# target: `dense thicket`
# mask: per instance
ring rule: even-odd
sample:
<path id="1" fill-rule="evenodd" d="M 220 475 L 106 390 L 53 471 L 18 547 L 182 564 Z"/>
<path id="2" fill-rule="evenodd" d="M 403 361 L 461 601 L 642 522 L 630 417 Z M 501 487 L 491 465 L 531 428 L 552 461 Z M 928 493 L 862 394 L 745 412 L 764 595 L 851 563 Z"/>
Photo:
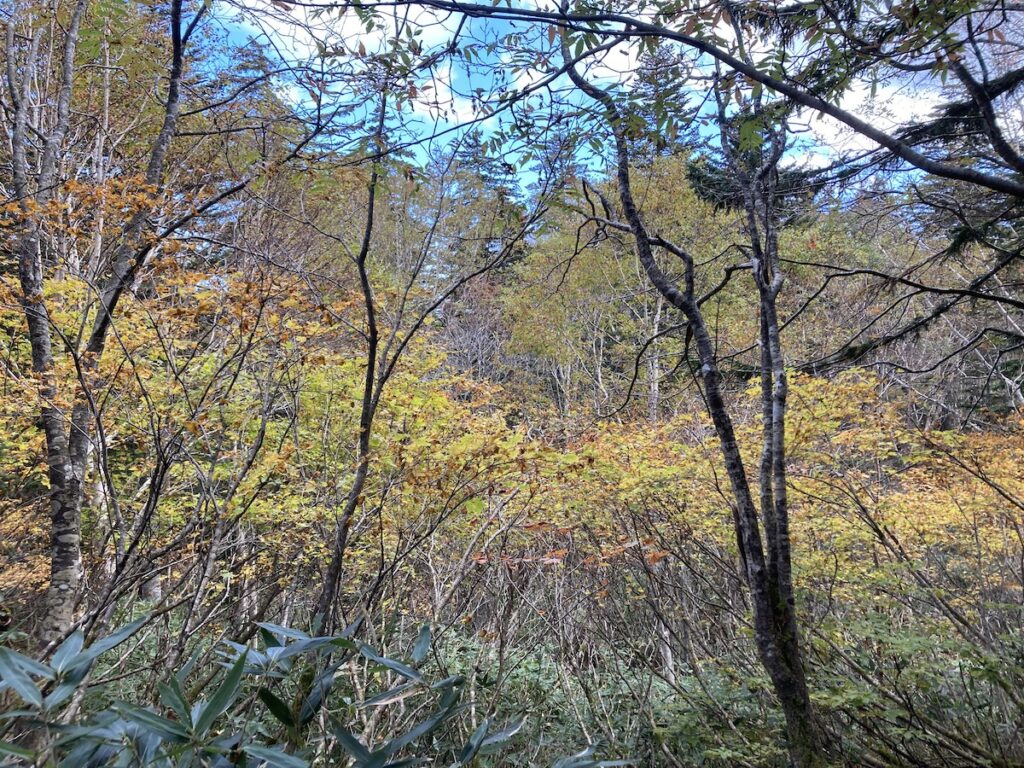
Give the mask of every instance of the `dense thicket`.
<path id="1" fill-rule="evenodd" d="M 1021 209 L 1024 192 L 1022 9 L 1009 2 L 474 4 L 451 0 L 374 4 L 17 0 L 4 7 L 0 237 L 0 704 L 0 765 L 490 765 L 809 766 L 1011 766 L 1024 764 L 1024 383 Z"/>

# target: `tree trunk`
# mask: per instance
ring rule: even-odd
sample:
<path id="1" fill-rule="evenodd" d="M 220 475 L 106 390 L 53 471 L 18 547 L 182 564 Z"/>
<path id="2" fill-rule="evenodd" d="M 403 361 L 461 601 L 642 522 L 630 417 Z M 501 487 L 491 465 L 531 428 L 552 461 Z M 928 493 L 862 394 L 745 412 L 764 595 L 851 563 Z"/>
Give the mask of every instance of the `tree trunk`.
<path id="1" fill-rule="evenodd" d="M 602 105 L 615 141 L 617 190 L 626 228 L 633 236 L 636 252 L 644 271 L 663 298 L 685 316 L 696 348 L 706 405 L 715 428 L 735 504 L 734 515 L 741 560 L 752 601 L 755 640 L 760 656 L 784 712 L 790 758 L 796 768 L 818 768 L 826 763 L 811 705 L 800 648 L 790 571 L 788 522 L 785 488 L 784 422 L 786 385 L 773 304 L 782 280 L 776 271 L 768 282 L 756 277 L 763 311 L 767 308 L 773 315 L 762 326 L 762 364 L 765 425 L 765 436 L 760 473 L 761 520 L 759 515 L 730 416 L 721 391 L 721 376 L 714 344 L 706 325 L 696 291 L 694 258 L 683 249 L 647 232 L 631 190 L 629 150 L 619 109 L 611 95 L 584 79 L 571 65 L 566 73 L 583 92 Z M 684 280 L 678 285 L 663 272 L 654 257 L 654 246 L 666 249 L 686 264 Z M 572 61 L 563 35 L 563 60 Z M 762 535 L 762 524 L 767 545 L 767 557 Z M 751 224 L 752 240 L 757 229 Z M 760 268 L 755 257 L 754 270 Z"/>
<path id="2" fill-rule="evenodd" d="M 33 89 L 43 33 L 40 28 L 31 39 L 19 83 L 11 73 L 7 82 L 14 113 L 11 141 L 14 188 L 24 216 L 14 249 L 18 259 L 22 306 L 28 327 L 34 373 L 40 378 L 41 419 L 46 440 L 51 502 L 50 580 L 40 634 L 46 643 L 58 639 L 70 629 L 82 587 L 81 511 L 95 418 L 90 388 L 104 350 L 116 305 L 153 247 L 146 239 L 147 215 L 138 212 L 122 231 L 112 258 L 113 272 L 102 284 L 98 311 L 82 355 L 77 358 L 80 378 L 70 419 L 55 404 L 59 401 L 57 383 L 53 376 L 54 362 L 49 314 L 44 301 L 44 234 L 30 209 L 43 207 L 52 200 L 60 184 L 58 160 L 69 123 L 75 75 L 75 58 L 80 24 L 89 0 L 76 0 L 66 31 L 62 51 L 60 81 L 55 104 L 52 130 L 44 137 L 36 165 L 30 160 L 29 119 L 39 109 Z M 181 23 L 182 0 L 172 0 L 170 10 L 172 49 L 169 84 L 162 126 L 151 147 L 145 181 L 159 187 L 178 116 L 185 44 L 207 7 L 203 5 L 185 31 Z M 7 26 L 7 56 L 13 61 L 15 42 L 14 21 Z M 103 248 L 98 234 L 95 248 Z"/>

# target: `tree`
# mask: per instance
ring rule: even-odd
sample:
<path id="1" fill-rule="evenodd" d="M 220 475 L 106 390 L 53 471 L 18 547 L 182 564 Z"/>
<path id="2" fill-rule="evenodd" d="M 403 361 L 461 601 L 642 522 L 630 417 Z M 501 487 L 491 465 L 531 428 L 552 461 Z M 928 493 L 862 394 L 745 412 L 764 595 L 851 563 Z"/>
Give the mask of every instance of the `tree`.
<path id="1" fill-rule="evenodd" d="M 465 194 L 466 179 L 454 153 L 445 158 L 437 181 L 430 184 L 439 194 L 427 203 L 422 218 L 413 223 L 422 233 L 393 254 L 392 270 L 383 286 L 375 287 L 372 278 L 379 200 L 386 194 L 384 166 L 375 161 L 370 172 L 362 221 L 362 233 L 356 249 L 345 249 L 356 270 L 364 313 L 365 367 L 356 437 L 355 472 L 337 521 L 322 586 L 317 597 L 315 614 L 329 631 L 335 625 L 341 575 L 354 514 L 361 502 L 370 466 L 373 425 L 385 391 L 411 342 L 440 309 L 450 306 L 466 285 L 515 261 L 523 241 L 547 209 L 547 196 L 540 194 L 530 209 L 511 216 L 506 192 L 499 188 L 495 197 L 463 219 L 459 197 Z M 385 155 L 387 151 L 385 130 L 389 96 L 396 85 L 384 80 L 373 143 Z M 418 201 L 425 190 L 404 200 L 407 205 Z M 390 300 L 382 304 L 379 295 L 385 287 Z M 403 173 L 408 180 L 414 172 L 406 166 Z"/>
<path id="2" fill-rule="evenodd" d="M 77 398 L 68 421 L 54 402 L 59 398 L 52 379 L 54 337 L 44 296 L 44 267 L 51 259 L 35 212 L 49 205 L 59 184 L 58 169 L 62 144 L 70 122 L 76 67 L 76 53 L 87 0 L 81 0 L 72 7 L 64 38 L 52 42 L 62 49 L 57 97 L 51 127 L 37 146 L 32 140 L 29 121 L 37 97 L 32 88 L 46 26 L 36 26 L 27 45 L 20 80 L 14 71 L 16 37 L 14 20 L 7 24 L 8 95 L 14 109 L 11 144 L 15 199 L 20 209 L 20 227 L 13 247 L 18 261 L 23 305 L 32 347 L 33 369 L 41 380 L 42 419 L 46 433 L 52 514 L 50 579 L 43 637 L 53 641 L 70 628 L 81 582 L 81 505 L 91 441 L 93 416 L 87 393 Z M 93 326 L 83 344 L 80 375 L 85 386 L 106 346 L 113 316 L 122 295 L 128 290 L 138 269 L 152 249 L 146 212 L 140 210 L 126 223 L 109 258 L 110 272 L 99 291 L 99 306 Z M 168 149 L 178 121 L 186 46 L 205 10 L 201 8 L 189 23 L 184 20 L 180 0 L 171 4 L 169 23 L 172 46 L 162 126 L 152 141 L 147 167 L 141 182 L 156 192 L 162 183 Z M 37 164 L 30 161 L 30 152 L 39 159 Z"/>
<path id="3" fill-rule="evenodd" d="M 77 101 L 91 97 L 79 85 L 86 62 L 99 59 L 103 73 L 110 64 L 110 28 L 132 22 L 100 17 L 84 38 L 88 2 L 83 0 L 66 7 L 55 5 L 53 18 L 38 17 L 31 6 L 20 6 L 6 25 L 7 92 L 13 189 L 5 211 L 12 223 L 11 249 L 18 263 L 21 303 L 28 329 L 33 369 L 39 381 L 40 416 L 45 430 L 51 511 L 50 579 L 41 636 L 51 642 L 70 630 L 82 592 L 81 516 L 91 458 L 104 456 L 99 366 L 116 331 L 119 308 L 160 248 L 268 171 L 294 158 L 332 119 L 322 114 L 272 157 L 252 156 L 242 174 L 223 173 L 196 187 L 168 188 L 169 169 L 179 160 L 171 147 L 184 119 L 210 119 L 218 108 L 229 114 L 237 98 L 266 78 L 261 76 L 237 89 L 230 81 L 212 90 L 210 103 L 182 112 L 188 94 L 189 52 L 210 7 L 201 3 L 190 16 L 186 2 L 174 0 L 164 13 L 143 13 L 133 21 L 147 31 L 138 34 L 170 59 L 165 72 L 166 88 L 157 111 L 134 116 L 153 130 L 144 137 L 135 136 L 114 179 L 110 142 L 111 112 L 111 79 L 105 74 L 100 81 L 101 118 L 93 123 L 96 151 L 86 154 L 84 180 L 70 178 L 76 171 L 64 161 Z M 52 318 L 46 290 L 51 278 L 68 272 L 91 286 L 75 336 L 62 335 Z M 93 251 L 90 258 L 79 258 L 78 229 L 62 220 L 62 207 L 85 189 L 98 204 L 99 214 L 86 219 Z M 65 391 L 55 372 L 65 352 L 74 368 L 74 381 Z M 235 130 L 192 132 L 198 147 L 210 135 L 234 136 Z M 114 196 L 122 217 L 104 216 L 105 195 Z M 44 51 L 60 52 L 55 62 L 44 58 Z M 52 92 L 37 88 L 37 79 L 54 87 Z"/>
<path id="4" fill-rule="evenodd" d="M 726 112 L 726 90 L 716 84 L 722 147 L 729 170 L 742 193 L 749 245 L 750 268 L 759 296 L 763 447 L 758 474 L 760 517 L 721 387 L 722 376 L 715 346 L 701 308 L 709 296 L 699 294 L 694 275 L 695 260 L 688 250 L 649 233 L 632 194 L 626 124 L 612 95 L 570 69 L 572 81 L 601 108 L 614 138 L 618 201 L 626 223 L 610 220 L 611 207 L 605 203 L 605 216 L 594 222 L 628 229 L 633 236 L 639 259 L 656 290 L 686 319 L 688 335 L 694 340 L 707 408 L 714 423 L 733 494 L 736 529 L 743 574 L 751 592 L 757 645 L 786 715 L 791 759 L 798 766 L 822 765 L 821 739 L 812 713 L 800 645 L 792 577 L 786 481 L 785 422 L 787 388 L 776 303 L 783 282 L 778 247 L 778 166 L 786 146 L 784 119 L 767 123 L 768 110 L 754 97 L 750 119 L 763 120 L 755 148 L 751 148 Z M 674 283 L 657 263 L 655 247 L 682 260 L 686 271 L 681 285 Z M 568 57 L 569 42 L 563 37 L 563 56 Z"/>

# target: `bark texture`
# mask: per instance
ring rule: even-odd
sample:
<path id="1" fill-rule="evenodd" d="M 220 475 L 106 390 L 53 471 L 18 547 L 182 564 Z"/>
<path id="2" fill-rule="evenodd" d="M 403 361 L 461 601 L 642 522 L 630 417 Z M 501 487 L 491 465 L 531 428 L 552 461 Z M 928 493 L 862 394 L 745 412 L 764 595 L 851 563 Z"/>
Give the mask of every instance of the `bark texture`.
<path id="1" fill-rule="evenodd" d="M 787 387 L 775 303 L 782 284 L 773 226 L 762 232 L 758 225 L 759 214 L 770 222 L 773 169 L 781 154 L 781 146 L 773 149 L 759 178 L 745 179 L 749 198 L 746 208 L 752 252 L 751 265 L 759 295 L 761 318 L 761 364 L 764 443 L 758 476 L 758 505 L 755 499 L 722 390 L 722 378 L 713 340 L 705 321 L 695 283 L 694 260 L 686 250 L 648 232 L 634 198 L 630 180 L 630 155 L 624 120 L 612 95 L 590 83 L 571 66 L 567 71 L 578 88 L 601 105 L 615 140 L 616 185 L 624 226 L 632 235 L 639 261 L 658 293 L 685 317 L 696 351 L 707 409 L 714 425 L 735 505 L 734 517 L 742 567 L 751 597 L 756 645 L 786 718 L 789 755 L 795 767 L 806 768 L 825 765 L 822 742 L 811 705 L 801 650 L 791 573 L 784 434 Z M 679 285 L 662 270 L 655 257 L 655 248 L 665 249 L 685 264 L 684 278 Z M 563 56 L 567 62 L 571 60 L 563 37 Z M 769 189 L 759 192 L 756 186 L 768 181 Z"/>

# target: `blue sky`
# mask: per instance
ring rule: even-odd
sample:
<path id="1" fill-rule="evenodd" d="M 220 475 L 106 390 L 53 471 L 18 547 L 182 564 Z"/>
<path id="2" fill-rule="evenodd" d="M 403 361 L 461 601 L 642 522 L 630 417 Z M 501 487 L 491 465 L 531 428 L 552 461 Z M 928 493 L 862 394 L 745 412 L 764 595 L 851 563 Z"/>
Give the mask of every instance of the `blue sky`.
<path id="1" fill-rule="evenodd" d="M 445 57 L 432 67 L 422 69 L 409 79 L 414 92 L 400 113 L 401 130 L 393 132 L 393 141 L 409 144 L 414 157 L 422 163 L 435 150 L 450 144 L 471 127 L 487 136 L 509 124 L 511 116 L 507 111 L 489 117 L 486 107 L 496 105 L 502 90 L 519 91 L 543 83 L 546 66 L 542 56 L 554 47 L 546 29 L 501 20 L 460 18 L 410 5 L 379 10 L 373 23 L 359 18 L 354 11 L 318 13 L 286 4 L 283 0 L 241 0 L 241 5 L 216 2 L 213 12 L 236 42 L 254 38 L 289 64 L 304 64 L 327 73 L 343 71 L 357 79 L 365 57 L 385 54 L 397 28 L 405 39 L 417 40 L 420 60 L 447 47 L 458 31 L 459 54 Z M 887 126 L 927 113 L 939 95 L 926 84 L 907 82 L 884 85 L 874 98 L 868 83 L 854 83 L 842 105 Z M 789 155 L 793 163 L 825 165 L 840 152 L 869 150 L 873 144 L 831 120 L 805 113 L 795 122 L 802 131 Z M 637 43 L 620 45 L 589 66 L 589 77 L 604 85 L 627 84 L 639 58 Z M 534 115 L 544 113 L 553 92 L 567 109 L 589 106 L 587 98 L 573 91 L 564 76 L 533 96 Z M 343 88 L 324 91 L 324 103 L 356 103 L 356 116 L 369 126 L 376 101 L 371 93 L 354 94 Z M 282 79 L 283 96 L 300 108 L 313 106 L 310 85 Z M 506 147 L 506 159 L 517 165 L 526 146 Z M 583 160 L 594 168 L 600 161 L 592 150 L 585 150 Z M 520 35 L 519 45 L 507 46 L 511 35 Z M 526 107 L 519 106 L 518 116 L 527 116 Z M 700 129 L 708 139 L 716 131 Z"/>

